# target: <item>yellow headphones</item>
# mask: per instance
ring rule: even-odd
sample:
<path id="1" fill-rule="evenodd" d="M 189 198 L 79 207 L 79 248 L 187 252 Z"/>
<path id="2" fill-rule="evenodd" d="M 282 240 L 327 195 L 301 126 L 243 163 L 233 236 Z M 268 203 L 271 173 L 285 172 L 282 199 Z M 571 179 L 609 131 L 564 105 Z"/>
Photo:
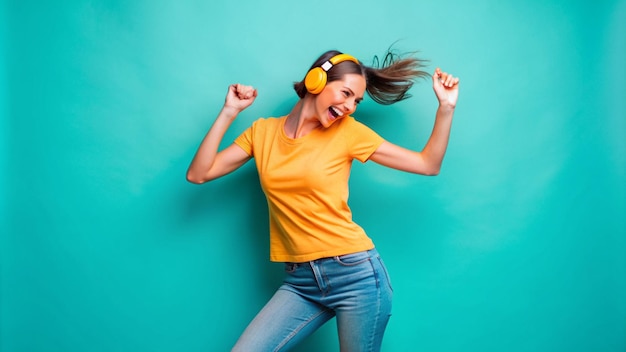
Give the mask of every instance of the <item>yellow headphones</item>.
<path id="1" fill-rule="evenodd" d="M 352 56 L 347 54 L 339 54 L 334 56 L 327 61 L 323 63 L 320 67 L 316 67 L 310 70 L 305 77 L 305 81 L 304 79 L 306 89 L 312 94 L 319 94 L 324 88 L 327 82 L 327 71 L 335 65 L 345 61 L 352 61 L 359 64 L 358 60 Z"/>

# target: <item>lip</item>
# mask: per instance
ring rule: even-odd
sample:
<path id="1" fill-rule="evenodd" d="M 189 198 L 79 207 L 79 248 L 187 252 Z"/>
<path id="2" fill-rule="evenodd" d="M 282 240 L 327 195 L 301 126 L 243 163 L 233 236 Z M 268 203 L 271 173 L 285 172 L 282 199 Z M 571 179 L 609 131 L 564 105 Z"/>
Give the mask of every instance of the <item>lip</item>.
<path id="1" fill-rule="evenodd" d="M 333 112 L 337 112 L 340 110 L 336 108 L 335 108 L 331 106 L 331 107 L 327 109 L 327 114 L 330 122 L 332 122 L 344 116 L 343 114 L 338 116 L 336 116 L 330 111 L 333 110 L 335 111 Z"/>
<path id="2" fill-rule="evenodd" d="M 339 117 L 335 117 L 330 111 L 330 109 L 328 109 L 327 112 L 327 114 L 329 122 L 333 122 Z"/>

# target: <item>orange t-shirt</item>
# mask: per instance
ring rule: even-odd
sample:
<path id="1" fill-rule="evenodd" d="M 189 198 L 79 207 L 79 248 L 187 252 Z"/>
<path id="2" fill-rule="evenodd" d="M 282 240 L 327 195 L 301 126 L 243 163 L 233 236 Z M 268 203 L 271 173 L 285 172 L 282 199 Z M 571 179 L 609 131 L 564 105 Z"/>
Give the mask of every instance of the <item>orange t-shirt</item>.
<path id="1" fill-rule="evenodd" d="M 353 158 L 365 162 L 384 141 L 379 135 L 350 116 L 337 120 L 328 128 L 321 127 L 300 138 L 292 139 L 284 133 L 285 116 L 278 118 L 259 119 L 236 139 L 235 143 L 256 160 L 261 186 L 268 201 L 270 233 L 270 260 L 278 262 L 302 262 L 372 249 L 374 245 L 363 229 L 352 220 L 352 214 L 348 204 L 348 181 Z"/>

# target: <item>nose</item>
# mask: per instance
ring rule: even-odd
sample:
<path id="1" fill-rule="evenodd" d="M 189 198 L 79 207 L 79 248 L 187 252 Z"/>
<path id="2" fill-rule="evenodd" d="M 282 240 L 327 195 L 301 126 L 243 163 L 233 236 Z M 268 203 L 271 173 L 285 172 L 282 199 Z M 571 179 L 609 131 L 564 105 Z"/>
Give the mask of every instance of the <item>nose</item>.
<path id="1" fill-rule="evenodd" d="M 354 112 L 356 109 L 357 104 L 356 103 L 355 99 L 349 99 L 345 101 L 344 108 L 345 112 Z"/>

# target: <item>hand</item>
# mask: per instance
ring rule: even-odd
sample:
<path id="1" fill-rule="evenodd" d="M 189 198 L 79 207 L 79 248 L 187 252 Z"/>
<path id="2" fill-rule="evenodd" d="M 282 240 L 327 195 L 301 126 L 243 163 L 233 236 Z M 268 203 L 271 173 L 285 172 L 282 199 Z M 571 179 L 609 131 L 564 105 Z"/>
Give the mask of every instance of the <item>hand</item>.
<path id="1" fill-rule="evenodd" d="M 236 113 L 238 113 L 245 109 L 253 103 L 257 95 L 257 90 L 253 87 L 240 84 L 233 84 L 229 86 L 227 95 L 225 101 L 224 108 L 234 109 Z"/>
<path id="2" fill-rule="evenodd" d="M 436 68 L 435 72 L 432 77 L 433 79 L 433 88 L 437 97 L 439 101 L 440 105 L 446 105 L 453 108 L 455 107 L 458 99 L 459 82 L 459 78 L 445 72 L 442 72 L 440 68 Z"/>

